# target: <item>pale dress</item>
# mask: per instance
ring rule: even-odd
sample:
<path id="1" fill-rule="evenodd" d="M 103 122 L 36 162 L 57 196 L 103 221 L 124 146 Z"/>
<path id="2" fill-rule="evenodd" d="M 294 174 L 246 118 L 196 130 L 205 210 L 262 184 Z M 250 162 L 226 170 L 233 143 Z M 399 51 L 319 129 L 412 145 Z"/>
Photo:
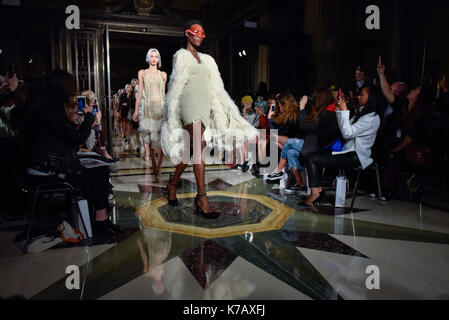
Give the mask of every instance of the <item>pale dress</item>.
<path id="1" fill-rule="evenodd" d="M 196 121 L 201 121 L 205 128 L 209 126 L 210 121 L 211 103 L 210 76 L 209 68 L 203 64 L 195 64 L 190 66 L 188 80 L 183 90 L 180 100 L 180 106 L 182 122 L 186 126 L 191 124 Z"/>
<path id="2" fill-rule="evenodd" d="M 159 147 L 161 143 L 160 140 L 160 134 L 162 123 L 164 119 L 165 86 L 165 83 L 160 71 L 155 74 L 150 74 L 148 70 L 145 70 L 144 83 L 144 102 L 143 107 L 139 113 L 139 131 L 144 133 L 144 142 L 148 144 L 151 140 L 152 147 Z"/>

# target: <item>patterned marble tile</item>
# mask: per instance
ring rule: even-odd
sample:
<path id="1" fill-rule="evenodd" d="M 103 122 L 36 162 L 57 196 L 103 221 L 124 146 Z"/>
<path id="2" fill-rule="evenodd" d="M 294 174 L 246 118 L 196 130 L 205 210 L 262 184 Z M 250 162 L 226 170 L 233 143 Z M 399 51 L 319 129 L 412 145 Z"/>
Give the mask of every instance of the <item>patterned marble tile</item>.
<path id="1" fill-rule="evenodd" d="M 244 259 L 238 256 L 234 261 L 204 292 L 202 298 L 208 300 L 246 300 L 250 301 L 265 300 L 310 300 L 310 298 L 306 295 L 258 267 Z"/>
<path id="2" fill-rule="evenodd" d="M 250 234 L 228 238 L 215 239 L 216 242 L 227 248 L 252 264 L 264 270 L 278 279 L 288 284 L 292 287 L 313 299 L 326 300 L 332 300 L 341 298 L 337 293 L 312 265 L 308 261 L 293 245 L 283 239 L 279 232 L 273 231 L 257 234 Z"/>
<path id="3" fill-rule="evenodd" d="M 220 218 L 211 221 L 197 215 L 193 198 L 185 199 L 179 199 L 179 207 L 174 207 L 167 205 L 163 206 L 158 209 L 165 221 L 180 224 L 191 226 L 202 227 L 211 229 L 246 224 L 251 224 L 260 222 L 272 212 L 272 209 L 266 207 L 257 201 L 250 199 L 243 199 L 220 196 L 210 196 L 209 199 L 213 210 L 221 213 Z"/>
<path id="4" fill-rule="evenodd" d="M 187 267 L 203 288 L 205 289 L 219 277 L 238 256 L 211 240 L 207 240 L 190 250 L 186 251 L 180 256 L 182 260 Z"/>
<path id="5" fill-rule="evenodd" d="M 292 231 L 286 230 L 282 230 L 281 233 L 284 239 L 292 243 L 297 247 L 305 248 L 336 253 L 346 255 L 356 256 L 364 258 L 368 258 L 358 251 L 331 236 L 326 234 L 303 232 Z"/>

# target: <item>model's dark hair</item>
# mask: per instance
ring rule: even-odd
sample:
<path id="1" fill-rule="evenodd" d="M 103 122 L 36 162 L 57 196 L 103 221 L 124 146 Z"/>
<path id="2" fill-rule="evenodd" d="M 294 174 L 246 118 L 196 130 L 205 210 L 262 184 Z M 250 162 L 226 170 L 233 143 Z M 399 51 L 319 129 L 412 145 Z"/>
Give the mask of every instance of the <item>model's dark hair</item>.
<path id="1" fill-rule="evenodd" d="M 191 20 L 185 23 L 184 27 L 184 31 L 190 29 L 192 25 L 193 25 L 197 24 L 202 26 L 204 29 L 204 25 L 201 21 L 194 19 L 195 20 Z"/>
<path id="2" fill-rule="evenodd" d="M 362 117 L 373 112 L 380 116 L 381 116 L 381 112 L 382 108 L 386 101 L 382 91 L 380 88 L 374 85 L 368 85 L 370 86 L 365 86 L 360 90 L 367 89 L 369 92 L 369 97 L 368 101 L 361 112 L 356 115 L 355 118 L 354 123 L 355 123 Z"/>

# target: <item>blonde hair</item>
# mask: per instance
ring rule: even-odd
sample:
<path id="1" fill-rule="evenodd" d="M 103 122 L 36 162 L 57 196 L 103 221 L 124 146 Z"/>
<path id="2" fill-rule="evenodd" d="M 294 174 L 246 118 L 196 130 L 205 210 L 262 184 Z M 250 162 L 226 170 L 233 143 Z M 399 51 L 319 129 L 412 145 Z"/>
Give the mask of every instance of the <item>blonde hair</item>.
<path id="1" fill-rule="evenodd" d="M 158 67 L 160 70 L 162 63 L 160 54 L 158 50 L 154 48 L 152 48 L 148 50 L 146 57 L 146 62 L 149 63 L 150 63 L 150 56 L 152 52 L 155 52 L 158 56 Z"/>
<path id="2" fill-rule="evenodd" d="M 294 96 L 288 92 L 284 92 L 277 96 L 277 104 L 281 104 L 284 110 L 280 114 L 280 107 L 276 115 L 272 118 L 276 124 L 281 125 L 285 125 L 289 122 L 294 123 L 297 121 L 299 113 L 298 103 Z"/>
<path id="3" fill-rule="evenodd" d="M 90 90 L 87 90 L 81 93 L 82 96 L 86 96 L 86 104 L 88 105 L 92 103 L 94 103 L 95 99 L 95 94 L 94 92 Z"/>
<path id="4" fill-rule="evenodd" d="M 242 105 L 243 104 L 247 102 L 252 104 L 253 102 L 253 100 L 251 96 L 247 95 L 248 96 L 244 96 L 241 101 Z"/>

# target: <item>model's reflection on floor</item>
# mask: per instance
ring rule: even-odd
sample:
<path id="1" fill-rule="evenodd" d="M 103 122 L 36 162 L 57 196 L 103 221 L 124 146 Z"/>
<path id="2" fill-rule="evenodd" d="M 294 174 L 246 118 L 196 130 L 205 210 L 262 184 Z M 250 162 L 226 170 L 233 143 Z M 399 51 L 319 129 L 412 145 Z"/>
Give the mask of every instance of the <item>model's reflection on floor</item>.
<path id="1" fill-rule="evenodd" d="M 145 228 L 142 233 L 142 238 L 137 240 L 137 243 L 142 260 L 143 266 L 143 273 L 154 281 L 152 288 L 154 292 L 159 295 L 163 294 L 165 291 L 165 287 L 162 279 L 164 275 L 164 270 L 162 266 L 170 252 L 171 247 L 172 233 L 149 228 Z"/>

